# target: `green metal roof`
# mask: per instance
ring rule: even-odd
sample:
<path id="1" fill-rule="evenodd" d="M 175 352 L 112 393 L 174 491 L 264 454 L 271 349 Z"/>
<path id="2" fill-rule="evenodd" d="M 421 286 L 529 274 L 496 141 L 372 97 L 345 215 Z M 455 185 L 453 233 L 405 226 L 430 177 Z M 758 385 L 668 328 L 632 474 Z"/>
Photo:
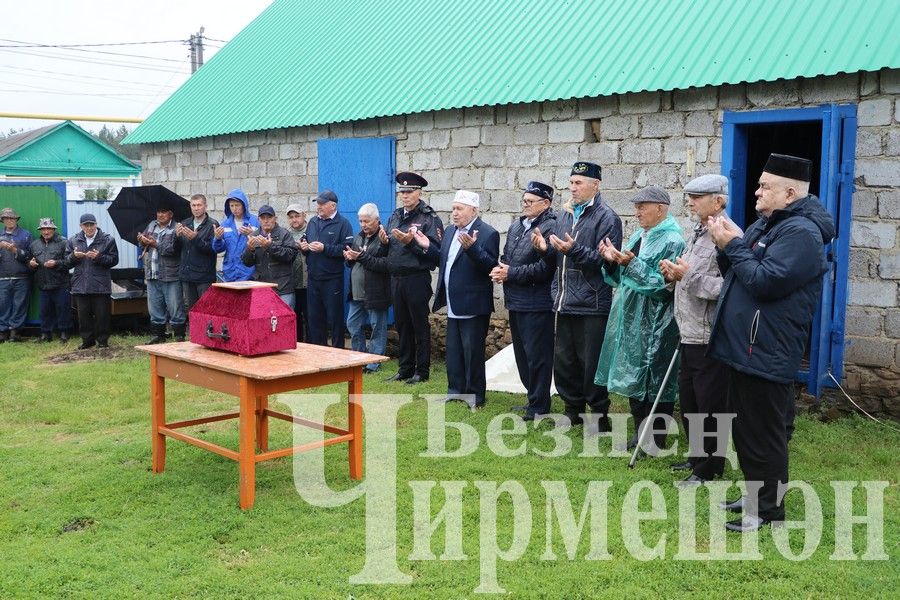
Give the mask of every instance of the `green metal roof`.
<path id="1" fill-rule="evenodd" d="M 135 176 L 141 172 L 141 168 L 109 146 L 93 136 L 71 121 L 65 121 L 58 124 L 20 133 L 0 141 L 0 175 L 23 177 L 94 178 L 125 178 Z"/>
<path id="2" fill-rule="evenodd" d="M 900 12 L 899 0 L 567 0 L 277 0 L 195 74 L 126 139 L 126 143 L 144 143 L 276 128 L 321 124 L 442 109 L 586 97 L 647 90 L 667 90 L 723 84 L 869 71 L 900 66 L 900 48 L 896 35 Z"/>

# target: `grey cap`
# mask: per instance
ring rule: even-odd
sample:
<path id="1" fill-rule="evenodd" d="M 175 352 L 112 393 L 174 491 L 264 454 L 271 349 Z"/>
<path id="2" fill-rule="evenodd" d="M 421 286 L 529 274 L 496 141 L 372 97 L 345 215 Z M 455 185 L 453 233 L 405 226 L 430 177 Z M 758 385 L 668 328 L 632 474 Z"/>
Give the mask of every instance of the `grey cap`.
<path id="1" fill-rule="evenodd" d="M 728 180 L 726 176 L 715 174 L 706 174 L 698 177 L 690 181 L 684 188 L 684 194 L 701 196 L 708 194 L 715 194 L 728 195 Z"/>
<path id="2" fill-rule="evenodd" d="M 92 223 L 96 224 L 96 218 L 93 214 L 89 213 L 84 213 L 86 214 L 81 215 L 79 220 L 80 224 Z"/>
<path id="3" fill-rule="evenodd" d="M 301 204 L 297 203 L 293 203 L 288 205 L 286 211 L 286 215 L 292 212 L 296 212 L 299 214 L 304 214 L 305 210 Z"/>
<path id="4" fill-rule="evenodd" d="M 275 216 L 275 211 L 273 207 L 269 205 L 262 205 L 258 211 L 258 216 L 265 216 L 263 215 Z"/>
<path id="5" fill-rule="evenodd" d="M 54 222 L 52 218 L 41 218 L 39 221 L 38 229 L 42 229 L 47 228 L 58 229 Z"/>
<path id="6" fill-rule="evenodd" d="M 671 205 L 671 199 L 668 193 L 664 190 L 656 186 L 651 185 L 640 190 L 631 200 L 634 203 L 642 203 L 646 202 L 663 204 L 667 205 Z"/>
<path id="7" fill-rule="evenodd" d="M 316 203 L 323 204 L 329 202 L 333 202 L 337 203 L 338 199 L 337 195 L 331 190 L 325 190 L 319 193 L 315 199 Z"/>

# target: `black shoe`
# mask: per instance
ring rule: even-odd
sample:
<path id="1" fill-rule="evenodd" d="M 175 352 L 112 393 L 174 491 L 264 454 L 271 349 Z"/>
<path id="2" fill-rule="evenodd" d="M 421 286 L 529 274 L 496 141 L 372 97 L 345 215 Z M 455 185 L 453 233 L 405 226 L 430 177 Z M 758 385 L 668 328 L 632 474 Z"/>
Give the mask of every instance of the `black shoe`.
<path id="1" fill-rule="evenodd" d="M 97 347 L 100 348 L 108 348 L 109 346 L 108 342 L 98 342 Z"/>
<path id="2" fill-rule="evenodd" d="M 720 508 L 721 508 L 730 512 L 738 513 L 742 513 L 744 509 L 744 505 L 745 499 L 743 495 L 737 499 L 732 501 L 728 501 L 719 504 Z"/>
<path id="3" fill-rule="evenodd" d="M 7 331 L 0 331 L 0 343 L 3 343 L 7 341 L 9 336 L 9 332 Z"/>
<path id="4" fill-rule="evenodd" d="M 776 521 L 748 514 L 739 519 L 727 522 L 725 525 L 726 530 L 742 533 L 745 533 L 757 531 L 766 525 L 770 524 L 774 527 L 782 526 L 783 521 Z"/>
<path id="5" fill-rule="evenodd" d="M 684 462 L 678 463 L 671 465 L 671 470 L 676 471 L 684 471 L 693 469 L 693 465 L 689 460 Z"/>
<path id="6" fill-rule="evenodd" d="M 481 401 L 476 402 L 473 404 L 469 404 L 470 409 L 473 411 L 484 407 L 485 405 L 485 400 L 481 400 Z"/>
<path id="7" fill-rule="evenodd" d="M 366 374 L 371 374 L 379 372 L 381 370 L 378 368 L 371 368 L 367 366 L 363 368 L 363 373 Z"/>
<path id="8" fill-rule="evenodd" d="M 676 483 L 676 486 L 682 488 L 693 487 L 697 487 L 703 485 L 706 481 L 706 480 L 692 473 L 692 474 L 685 479 Z"/>
<path id="9" fill-rule="evenodd" d="M 186 342 L 186 324 L 183 323 L 179 325 L 173 325 L 173 329 L 174 339 L 175 342 Z"/>
<path id="10" fill-rule="evenodd" d="M 564 416 L 569 419 L 571 426 L 577 426 L 583 424 L 583 420 L 581 416 L 577 414 L 564 413 Z"/>
<path id="11" fill-rule="evenodd" d="M 20 335 L 18 330 L 14 329 L 10 330 L 9 341 L 12 342 L 23 342 L 24 338 Z"/>
<path id="12" fill-rule="evenodd" d="M 83 350 L 91 348 L 96 344 L 92 342 L 83 341 L 78 347 L 79 350 Z"/>
<path id="13" fill-rule="evenodd" d="M 405 380 L 409 378 L 408 376 L 401 375 L 399 372 L 383 380 L 388 382 L 395 381 Z"/>
<path id="14" fill-rule="evenodd" d="M 43 332 L 39 340 L 41 342 L 52 342 L 52 333 L 48 332 Z"/>
<path id="15" fill-rule="evenodd" d="M 60 342 L 64 343 L 68 342 L 69 338 L 69 334 L 65 331 L 61 331 L 59 335 L 59 338 Z"/>
<path id="16" fill-rule="evenodd" d="M 411 377 L 405 380 L 405 384 L 417 384 L 422 382 L 429 381 L 427 376 L 424 377 L 418 374 L 416 374 Z"/>
<path id="17" fill-rule="evenodd" d="M 151 324 L 152 337 L 145 342 L 146 345 L 153 345 L 163 343 L 166 341 L 166 328 L 165 324 Z"/>

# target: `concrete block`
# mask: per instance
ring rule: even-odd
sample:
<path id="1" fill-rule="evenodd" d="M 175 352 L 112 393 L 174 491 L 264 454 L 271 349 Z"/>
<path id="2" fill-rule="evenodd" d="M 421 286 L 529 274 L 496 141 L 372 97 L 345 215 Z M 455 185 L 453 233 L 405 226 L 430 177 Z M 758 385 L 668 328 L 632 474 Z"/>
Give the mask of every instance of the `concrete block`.
<path id="1" fill-rule="evenodd" d="M 266 172 L 266 176 L 271 177 L 281 177 L 289 175 L 288 168 L 288 162 L 279 160 L 280 161 L 271 161 L 267 163 Z"/>
<path id="2" fill-rule="evenodd" d="M 353 127 L 352 122 L 348 121 L 333 123 L 328 126 L 329 138 L 348 138 L 353 136 Z"/>
<path id="3" fill-rule="evenodd" d="M 865 307 L 856 307 L 852 306 L 847 308 L 845 323 L 845 331 L 847 335 L 853 336 L 876 337 L 882 335 L 882 326 L 884 319 L 882 315 L 883 310 Z"/>
<path id="4" fill-rule="evenodd" d="M 493 106 L 482 106 L 478 107 L 470 107 L 464 109 L 464 126 L 477 126 L 490 125 L 494 124 L 494 111 Z"/>
<path id="5" fill-rule="evenodd" d="M 862 179 L 864 185 L 877 187 L 881 186 L 886 187 L 900 187 L 900 160 L 883 158 L 869 158 L 857 160 L 855 166 L 855 176 Z"/>
<path id="6" fill-rule="evenodd" d="M 663 138 L 682 135 L 684 132 L 684 113 L 678 112 L 667 111 L 663 112 L 647 114 L 640 117 L 640 136 L 643 138 Z"/>
<path id="7" fill-rule="evenodd" d="M 747 95 L 749 103 L 753 106 L 774 106 L 794 104 L 800 102 L 799 91 L 799 84 L 797 80 L 781 80 L 750 83 L 747 87 Z"/>
<path id="8" fill-rule="evenodd" d="M 578 110 L 577 114 L 578 118 L 586 120 L 599 119 L 613 115 L 618 111 L 618 97 L 614 95 L 588 98 L 582 98 L 578 100 Z"/>
<path id="9" fill-rule="evenodd" d="M 718 97 L 717 88 L 713 86 L 706 86 L 701 88 L 692 88 L 675 90 L 673 97 L 674 109 L 678 111 L 688 111 L 707 110 L 716 109 L 718 102 Z"/>
<path id="10" fill-rule="evenodd" d="M 504 166 L 505 152 L 505 148 L 501 146 L 480 146 L 472 149 L 472 164 L 477 167 L 500 167 Z"/>
<path id="11" fill-rule="evenodd" d="M 621 165 L 604 166 L 602 173 L 602 178 L 601 189 L 631 189 L 635 186 L 634 168 L 629 166 Z"/>
<path id="12" fill-rule="evenodd" d="M 490 192 L 489 208 L 491 213 L 502 213 L 519 214 L 521 210 L 521 192 L 509 189 L 507 190 Z M 484 201 L 482 205 L 484 208 Z"/>
<path id="13" fill-rule="evenodd" d="M 852 208 L 852 217 L 876 217 L 878 210 L 878 203 L 876 194 L 873 190 L 865 189 L 858 189 L 853 193 Z"/>
<path id="14" fill-rule="evenodd" d="M 851 277 L 860 279 L 870 277 L 877 277 L 877 271 L 878 255 L 870 250 L 851 248 L 850 255 L 849 273 Z"/>
<path id="15" fill-rule="evenodd" d="M 891 123 L 893 106 L 891 98 L 877 98 L 860 102 L 857 109 L 857 122 L 859 127 L 888 125 Z"/>
<path id="16" fill-rule="evenodd" d="M 143 159 L 142 164 L 144 169 L 156 169 L 162 167 L 161 155 L 157 154 L 153 154 L 145 155 L 144 156 L 142 152 Z M 205 156 L 202 162 L 206 162 Z"/>
<path id="17" fill-rule="evenodd" d="M 722 138 L 717 137 L 712 143 L 709 147 L 707 158 L 708 161 L 713 161 L 717 163 L 721 163 L 722 157 Z"/>
<path id="18" fill-rule="evenodd" d="M 451 185 L 454 190 L 464 189 L 477 192 L 483 188 L 483 170 L 479 169 L 457 169 L 452 172 Z"/>
<path id="19" fill-rule="evenodd" d="M 474 147 L 479 145 L 481 137 L 481 129 L 478 127 L 462 127 L 464 128 L 453 129 L 451 132 L 451 145 L 457 147 Z"/>
<path id="20" fill-rule="evenodd" d="M 539 146 L 510 146 L 505 149 L 505 164 L 513 168 L 526 167 L 537 165 L 539 161 Z"/>
<path id="21" fill-rule="evenodd" d="M 540 103 L 536 102 L 524 103 L 511 104 L 506 106 L 506 123 L 511 125 L 533 123 L 540 121 Z"/>
<path id="22" fill-rule="evenodd" d="M 224 179 L 230 177 L 230 165 L 224 164 L 219 164 L 214 166 L 214 170 L 213 174 L 215 179 Z"/>
<path id="23" fill-rule="evenodd" d="M 593 138 L 589 122 L 578 120 L 571 120 L 569 121 L 556 121 L 549 123 L 548 138 L 549 143 L 580 143 Z"/>
<path id="24" fill-rule="evenodd" d="M 851 224 L 851 245 L 855 247 L 882 249 L 889 249 L 894 247 L 896 241 L 897 225 L 893 223 L 870 222 L 862 221 L 856 221 Z"/>
<path id="25" fill-rule="evenodd" d="M 325 139 L 329 137 L 329 130 L 327 125 L 315 125 L 308 128 L 308 138 L 310 142 L 315 142 L 321 139 Z"/>
<path id="26" fill-rule="evenodd" d="M 480 214 L 483 220 L 500 232 L 505 232 L 507 231 L 515 216 L 511 213 L 490 211 Z"/>
<path id="27" fill-rule="evenodd" d="M 182 167 L 189 166 L 191 163 L 190 156 L 190 152 L 177 152 L 175 155 L 176 162 L 176 166 Z"/>
<path id="28" fill-rule="evenodd" d="M 894 341 L 882 338 L 850 337 L 845 352 L 845 362 L 862 366 L 881 367 L 887 367 L 892 366 L 894 359 Z"/>
<path id="29" fill-rule="evenodd" d="M 514 129 L 514 142 L 518 145 L 542 145 L 548 143 L 548 123 L 535 123 L 531 124 L 516 125 Z"/>
<path id="30" fill-rule="evenodd" d="M 161 157 L 161 168 L 170 168 L 175 167 L 175 154 L 163 154 Z"/>
<path id="31" fill-rule="evenodd" d="M 275 194 L 277 191 L 277 179 L 274 177 L 264 177 L 258 179 L 258 194 Z"/>
<path id="32" fill-rule="evenodd" d="M 665 140 L 664 145 L 663 158 L 663 162 L 668 163 L 688 163 L 688 151 L 693 150 L 695 163 L 703 163 L 707 162 L 708 156 L 708 143 L 706 138 L 680 138 L 678 139 Z"/>
<path id="33" fill-rule="evenodd" d="M 550 184 L 552 182 L 554 182 L 553 169 L 531 168 L 517 170 L 517 180 L 516 189 L 521 191 L 525 189 L 529 181 L 538 181 Z"/>
<path id="34" fill-rule="evenodd" d="M 214 165 L 221 164 L 224 158 L 224 151 L 220 149 L 213 150 L 207 151 L 206 164 L 210 165 Z"/>
<path id="35" fill-rule="evenodd" d="M 434 128 L 434 120 L 432 112 L 422 112 L 407 115 L 406 120 L 406 131 L 410 132 L 417 131 L 427 131 Z"/>
<path id="36" fill-rule="evenodd" d="M 878 192 L 878 208 L 879 216 L 892 219 L 900 219 L 900 190 L 882 190 Z"/>
<path id="37" fill-rule="evenodd" d="M 514 127 L 509 125 L 489 125 L 481 127 L 481 144 L 488 146 L 508 146 L 514 143 Z"/>
<path id="38" fill-rule="evenodd" d="M 470 166 L 472 158 L 472 150 L 468 148 L 451 148 L 442 151 L 440 155 L 441 158 L 440 163 L 443 168 L 451 168 L 466 167 Z"/>
<path id="39" fill-rule="evenodd" d="M 229 148 L 224 150 L 223 162 L 228 163 L 235 163 L 241 160 L 241 148 Z"/>
<path id="40" fill-rule="evenodd" d="M 621 140 L 638 137 L 639 129 L 639 122 L 637 117 L 629 115 L 625 116 L 613 116 L 603 118 L 600 123 L 601 140 Z"/>
<path id="41" fill-rule="evenodd" d="M 243 163 L 239 162 L 231 165 L 230 176 L 232 178 L 238 179 L 248 177 L 248 167 L 247 163 Z"/>
<path id="42" fill-rule="evenodd" d="M 412 154 L 412 168 L 414 171 L 418 171 L 430 169 L 436 169 L 440 168 L 440 152 L 436 150 L 428 150 L 426 151 L 420 151 Z"/>
<path id="43" fill-rule="evenodd" d="M 172 186 L 172 182 L 169 182 L 170 189 L 174 187 L 173 191 L 178 194 L 182 196 L 189 196 L 192 191 L 191 182 L 185 181 L 176 181 Z"/>
<path id="44" fill-rule="evenodd" d="M 274 144 L 267 144 L 259 147 L 259 160 L 264 161 L 273 160 L 277 160 L 279 156 L 279 146 Z"/>
<path id="45" fill-rule="evenodd" d="M 195 150 L 190 153 L 190 164 L 195 165 L 202 165 L 206 163 L 207 154 L 207 150 Z"/>
<path id="46" fill-rule="evenodd" d="M 883 137 L 885 141 L 884 146 L 884 154 L 887 156 L 896 156 L 900 155 L 900 128 L 895 127 L 888 130 L 887 134 Z"/>
<path id="47" fill-rule="evenodd" d="M 306 142 L 297 144 L 298 158 L 317 158 L 317 151 L 318 147 L 316 142 Z"/>
<path id="48" fill-rule="evenodd" d="M 231 146 L 234 148 L 242 148 L 248 146 L 248 136 L 247 132 L 241 132 L 237 133 L 231 134 Z"/>
<path id="49" fill-rule="evenodd" d="M 619 112 L 623 115 L 634 114 L 653 113 L 660 110 L 660 93 L 655 91 L 649 92 L 627 93 L 619 97 Z"/>
<path id="50" fill-rule="evenodd" d="M 839 73 L 834 75 L 824 76 L 819 76 L 802 80 L 800 87 L 802 101 L 806 103 L 815 104 L 859 99 L 859 73 Z"/>
<path id="51" fill-rule="evenodd" d="M 209 150 L 213 149 L 213 141 L 212 137 L 197 138 L 197 143 L 196 150 Z M 264 141 L 264 135 L 263 138 Z"/>
<path id="52" fill-rule="evenodd" d="M 239 186 L 245 193 L 249 195 L 254 195 L 258 193 L 258 179 L 254 178 L 244 178 L 239 181 Z"/>
<path id="53" fill-rule="evenodd" d="M 499 169 L 489 168 L 484 170 L 483 187 L 486 190 L 510 190 L 515 189 L 516 170 L 512 169 Z"/>
<path id="54" fill-rule="evenodd" d="M 434 124 L 435 128 L 446 129 L 451 129 L 463 126 L 463 113 L 462 109 L 447 109 L 447 110 L 434 111 Z"/>
<path id="55" fill-rule="evenodd" d="M 447 129 L 435 129 L 430 131 L 424 132 L 421 136 L 421 144 L 423 149 L 445 149 L 450 145 L 451 130 Z"/>
<path id="56" fill-rule="evenodd" d="M 635 179 L 635 183 L 637 187 L 642 188 L 649 185 L 653 185 L 658 186 L 669 191 L 673 189 L 677 181 L 677 166 L 673 165 L 663 165 L 655 164 L 637 168 Z"/>
<path id="57" fill-rule="evenodd" d="M 850 292 L 849 305 L 876 307 L 893 308 L 898 306 L 898 287 L 897 283 L 892 281 L 866 280 L 850 279 Z"/>
<path id="58" fill-rule="evenodd" d="M 884 332 L 886 336 L 895 340 L 900 340 L 900 309 L 890 309 L 885 312 L 884 325 Z"/>
<path id="59" fill-rule="evenodd" d="M 894 252 L 882 252 L 879 265 L 879 274 L 882 279 L 900 279 L 900 253 Z"/>
<path id="60" fill-rule="evenodd" d="M 285 129 L 272 129 L 266 131 L 266 139 L 268 144 L 281 144 L 287 142 L 287 133 Z M 327 126 L 323 126 L 325 129 L 327 132 Z M 229 141 L 229 145 L 224 147 L 230 147 L 230 139 Z M 217 139 L 214 143 L 218 143 Z M 220 147 L 217 144 L 216 147 Z"/>
<path id="61" fill-rule="evenodd" d="M 456 192 L 432 193 L 428 194 L 426 201 L 435 211 L 442 212 L 449 212 L 452 207 L 452 203 L 455 193 Z M 445 216 L 443 214 L 441 217 L 445 227 L 448 222 Z"/>
<path id="62" fill-rule="evenodd" d="M 287 166 L 287 174 L 296 176 L 300 176 L 307 175 L 308 171 L 307 161 L 305 160 L 300 159 L 296 160 L 288 161 Z"/>
<path id="63" fill-rule="evenodd" d="M 579 159 L 597 163 L 602 166 L 612 164 L 619 162 L 619 152 L 620 142 L 609 141 L 608 142 L 586 143 L 581 145 L 578 157 Z"/>
<path id="64" fill-rule="evenodd" d="M 255 146 L 249 146 L 241 149 L 241 161 L 249 163 L 250 162 L 256 162 L 259 158 L 259 148 Z"/>
<path id="65" fill-rule="evenodd" d="M 184 179 L 190 182 L 196 182 L 198 179 L 198 166 L 187 166 L 183 168 L 183 173 Z"/>
<path id="66" fill-rule="evenodd" d="M 424 171 L 420 174 L 429 182 L 428 189 L 431 190 L 449 190 L 452 188 L 451 181 L 452 170 L 444 168 L 436 170 Z"/>
<path id="67" fill-rule="evenodd" d="M 286 143 L 301 144 L 309 141 L 309 127 L 292 127 L 285 129 L 286 133 Z M 248 136 L 248 145 L 259 145 L 260 142 L 253 142 L 253 131 Z"/>
<path id="68" fill-rule="evenodd" d="M 864 128 L 858 128 L 857 133 L 856 156 L 876 156 L 883 154 L 882 131 L 880 128 L 874 128 L 866 127 Z"/>
<path id="69" fill-rule="evenodd" d="M 544 121 L 563 121 L 575 118 L 578 108 L 577 100 L 573 99 L 562 100 L 548 101 L 541 103 L 541 119 Z"/>
<path id="70" fill-rule="evenodd" d="M 248 177 L 260 177 L 265 176 L 267 163 L 263 162 L 252 162 L 248 164 Z"/>
<path id="71" fill-rule="evenodd" d="M 352 122 L 352 133 L 354 137 L 377 137 L 379 134 L 379 124 L 377 119 L 365 119 Z"/>
<path id="72" fill-rule="evenodd" d="M 289 194 L 298 193 L 299 189 L 296 177 L 278 177 L 276 180 L 276 189 L 278 194 Z"/>
<path id="73" fill-rule="evenodd" d="M 626 141 L 621 144 L 622 158 L 622 163 L 641 164 L 657 163 L 661 161 L 662 142 L 658 140 L 644 140 L 636 142 Z"/>
<path id="74" fill-rule="evenodd" d="M 396 116 L 382 117 L 378 119 L 381 135 L 393 135 L 405 132 L 406 115 L 402 115 Z"/>
<path id="75" fill-rule="evenodd" d="M 887 94 L 900 94 L 900 69 L 893 68 L 895 69 L 884 69 L 879 72 L 881 92 Z"/>
<path id="76" fill-rule="evenodd" d="M 685 134 L 689 136 L 711 136 L 715 135 L 716 112 L 703 112 L 699 111 L 689 113 L 686 118 L 685 125 Z"/>
<path id="77" fill-rule="evenodd" d="M 541 155 L 540 164 L 546 166 L 570 166 L 581 158 L 578 146 L 571 144 L 564 144 L 562 145 L 555 145 L 545 146 L 541 148 Z"/>
<path id="78" fill-rule="evenodd" d="M 873 95 L 878 93 L 879 78 L 879 74 L 876 72 L 863 71 L 861 75 L 859 90 L 861 98 L 862 97 Z"/>
<path id="79" fill-rule="evenodd" d="M 412 132 L 407 134 L 399 136 L 396 143 L 397 152 L 415 152 L 422 149 L 422 145 L 423 133 Z"/>
<path id="80" fill-rule="evenodd" d="M 175 140 L 167 142 L 167 151 L 170 153 L 177 153 L 182 151 L 182 140 Z"/>

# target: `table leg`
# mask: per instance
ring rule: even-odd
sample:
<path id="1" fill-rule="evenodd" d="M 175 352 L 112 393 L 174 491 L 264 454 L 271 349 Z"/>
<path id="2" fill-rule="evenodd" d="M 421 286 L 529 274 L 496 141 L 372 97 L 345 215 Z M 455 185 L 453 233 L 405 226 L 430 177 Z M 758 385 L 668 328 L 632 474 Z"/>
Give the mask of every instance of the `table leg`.
<path id="1" fill-rule="evenodd" d="M 255 496 L 255 451 L 254 440 L 256 429 L 256 414 L 255 410 L 256 398 L 255 390 L 251 380 L 243 376 L 240 381 L 239 449 L 239 496 L 241 509 L 248 509 L 253 507 Z"/>
<path id="2" fill-rule="evenodd" d="M 348 409 L 348 430 L 353 436 L 348 445 L 349 461 L 349 472 L 351 479 L 357 480 L 363 477 L 363 432 L 362 397 L 363 388 L 362 384 L 363 378 L 361 366 L 353 369 L 353 378 L 349 381 L 348 390 L 349 394 Z"/>
<path id="3" fill-rule="evenodd" d="M 258 396 L 256 399 L 256 439 L 257 447 L 262 451 L 268 451 L 268 438 L 269 420 L 268 416 L 265 412 L 268 407 L 268 396 Z"/>
<path id="4" fill-rule="evenodd" d="M 156 473 L 163 472 L 165 467 L 166 449 L 166 437 L 159 432 L 159 428 L 165 425 L 165 379 L 157 374 L 157 356 L 150 356 L 151 374 L 151 423 L 152 471 Z"/>

